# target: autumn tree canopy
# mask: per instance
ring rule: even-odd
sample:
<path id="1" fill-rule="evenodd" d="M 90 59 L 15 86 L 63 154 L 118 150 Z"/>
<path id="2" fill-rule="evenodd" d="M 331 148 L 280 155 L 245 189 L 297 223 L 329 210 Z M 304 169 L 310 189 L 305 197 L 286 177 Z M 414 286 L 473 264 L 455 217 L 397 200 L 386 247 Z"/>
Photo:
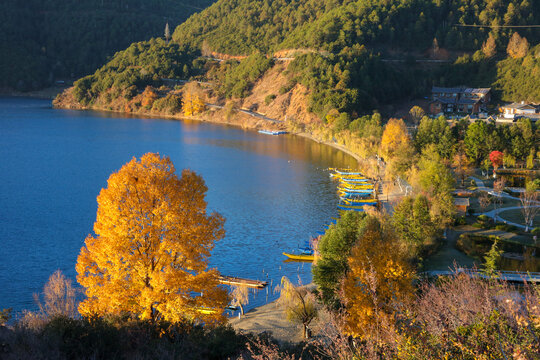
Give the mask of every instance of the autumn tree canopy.
<path id="1" fill-rule="evenodd" d="M 383 132 L 381 142 L 381 149 L 384 156 L 392 156 L 402 148 L 410 146 L 410 139 L 407 130 L 406 126 L 402 119 L 391 118 L 386 125 Z"/>
<path id="2" fill-rule="evenodd" d="M 394 232 L 386 225 L 372 217 L 368 217 L 365 226 L 348 259 L 349 271 L 346 276 L 343 285 L 343 294 L 346 305 L 347 315 L 345 325 L 345 332 L 353 336 L 363 338 L 376 337 L 383 329 L 387 329 L 392 326 L 393 322 L 392 318 L 397 308 L 412 299 L 413 291 L 412 281 L 414 273 L 408 264 L 404 253 Z"/>
<path id="3" fill-rule="evenodd" d="M 79 306 L 79 311 L 83 316 L 127 313 L 140 319 L 161 320 L 177 322 L 185 318 L 210 322 L 223 320 L 222 309 L 227 305 L 227 291 L 218 287 L 218 272 L 214 269 L 208 269 L 207 261 L 215 241 L 222 239 L 224 235 L 224 219 L 217 212 L 207 215 L 205 197 L 207 189 L 202 178 L 190 170 L 184 170 L 178 179 L 171 159 L 148 152 L 138 160 L 134 158 L 109 178 L 107 188 L 102 189 L 97 199 L 98 208 L 94 231 L 96 235 L 87 237 L 79 255 L 76 267 L 79 282 L 85 289 L 86 298 Z"/>
<path id="4" fill-rule="evenodd" d="M 502 164 L 503 165 L 504 154 L 502 152 L 495 150 L 496 151 L 492 151 L 489 155 L 489 158 L 495 170 L 499 168 Z"/>

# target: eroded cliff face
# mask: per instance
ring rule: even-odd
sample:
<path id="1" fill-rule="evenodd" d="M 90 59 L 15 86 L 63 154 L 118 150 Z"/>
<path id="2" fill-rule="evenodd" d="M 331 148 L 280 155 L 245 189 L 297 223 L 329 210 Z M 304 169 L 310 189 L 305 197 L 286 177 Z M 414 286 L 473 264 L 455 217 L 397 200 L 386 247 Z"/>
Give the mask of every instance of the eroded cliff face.
<path id="1" fill-rule="evenodd" d="M 291 120 L 306 124 L 320 122 L 319 118 L 308 110 L 309 98 L 310 93 L 308 89 L 300 84 L 296 84 L 289 91 L 288 87 L 289 79 L 284 73 L 287 69 L 289 62 L 279 62 L 264 74 L 254 85 L 249 96 L 242 101 L 242 107 L 246 108 L 253 109 L 271 118 L 282 120 Z"/>

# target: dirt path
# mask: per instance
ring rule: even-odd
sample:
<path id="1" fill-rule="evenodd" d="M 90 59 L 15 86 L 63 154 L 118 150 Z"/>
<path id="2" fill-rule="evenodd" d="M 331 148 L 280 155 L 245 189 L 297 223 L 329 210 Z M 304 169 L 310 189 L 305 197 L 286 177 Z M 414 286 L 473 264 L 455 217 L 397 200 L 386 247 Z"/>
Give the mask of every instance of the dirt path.
<path id="1" fill-rule="evenodd" d="M 272 333 L 273 337 L 282 342 L 297 342 L 302 340 L 302 335 L 301 328 L 298 326 L 289 322 L 286 318 L 283 308 L 279 306 L 275 300 L 274 302 L 258 307 L 252 309 L 239 319 L 236 317 L 229 320 L 229 323 L 237 330 L 250 333 L 257 334 L 267 331 Z"/>
<path id="2" fill-rule="evenodd" d="M 475 260 L 457 249 L 455 246 L 457 240 L 460 235 L 464 233 L 468 233 L 479 230 L 470 226 L 463 226 L 458 228 L 451 228 L 447 230 L 446 238 L 439 251 L 428 258 L 425 263 L 425 270 L 446 270 L 453 269 L 455 264 L 459 267 L 471 268 L 479 265 Z"/>

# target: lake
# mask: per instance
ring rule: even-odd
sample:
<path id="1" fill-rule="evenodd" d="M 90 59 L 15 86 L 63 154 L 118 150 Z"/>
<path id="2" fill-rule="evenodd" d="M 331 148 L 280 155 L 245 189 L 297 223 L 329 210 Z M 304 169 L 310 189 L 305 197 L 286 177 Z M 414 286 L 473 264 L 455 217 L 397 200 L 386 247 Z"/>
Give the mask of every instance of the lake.
<path id="1" fill-rule="evenodd" d="M 286 262 L 282 252 L 299 246 L 337 214 L 336 184 L 331 181 L 327 167 L 354 167 L 355 161 L 352 157 L 330 147 L 294 135 L 272 136 L 227 126 L 198 122 L 129 117 L 116 114 L 91 111 L 56 110 L 51 108 L 50 101 L 22 98 L 0 98 L 0 175 L 0 309 L 13 307 L 15 311 L 36 309 L 32 294 L 41 291 L 49 276 L 58 268 L 76 283 L 75 263 L 85 238 L 92 230 L 97 208 L 96 197 L 110 175 L 127 162 L 148 152 L 157 152 L 170 157 L 179 174 L 183 168 L 189 168 L 202 175 L 209 189 L 207 195 L 208 209 L 222 214 L 226 219 L 226 237 L 216 244 L 209 263 L 223 274 L 270 281 L 273 288 L 253 293 L 248 309 L 276 299 L 273 289 L 283 276 L 305 283 L 311 282 L 311 267 L 309 263 Z"/>

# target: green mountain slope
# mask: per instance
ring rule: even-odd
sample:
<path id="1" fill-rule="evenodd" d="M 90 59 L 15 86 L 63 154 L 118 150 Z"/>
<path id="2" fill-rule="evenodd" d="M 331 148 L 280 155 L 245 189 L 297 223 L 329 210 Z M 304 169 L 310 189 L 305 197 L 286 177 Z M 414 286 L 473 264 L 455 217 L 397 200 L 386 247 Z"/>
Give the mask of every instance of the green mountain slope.
<path id="1" fill-rule="evenodd" d="M 463 24 L 490 25 L 515 25 L 538 24 L 540 19 L 540 8 L 529 0 L 402 0 L 398 1 L 386 0 L 230 0 L 219 1 L 204 11 L 195 15 L 176 29 L 173 36 L 175 41 L 200 47 L 204 44 L 211 51 L 236 55 L 247 55 L 255 50 L 268 52 L 289 48 L 312 48 L 337 52 L 345 47 L 357 44 L 376 46 L 383 44 L 393 47 L 411 49 L 423 49 L 430 46 L 434 38 L 438 38 L 439 46 L 461 50 L 477 50 L 488 35 L 490 28 L 471 28 L 458 26 Z M 531 43 L 538 43 L 540 36 L 538 29 L 520 29 L 521 35 L 527 37 Z M 494 34 L 502 41 L 514 30 L 500 27 Z"/>
<path id="2" fill-rule="evenodd" d="M 329 112 L 343 113 L 342 120 L 352 121 L 358 116 L 397 102 L 426 96 L 433 85 L 444 86 L 467 85 L 477 87 L 494 87 L 495 99 L 540 101 L 540 70 L 539 53 L 540 29 L 536 27 L 512 27 L 540 23 L 540 8 L 527 0 L 241 0 L 219 0 L 205 10 L 195 14 L 174 30 L 173 45 L 157 41 L 137 45 L 151 50 L 118 53 L 112 61 L 93 75 L 78 81 L 75 86 L 76 100 L 90 107 L 105 91 L 109 98 L 115 94 L 134 94 L 133 86 L 141 93 L 146 85 L 159 87 L 166 72 L 179 79 L 195 74 L 213 85 L 216 94 L 224 99 L 246 99 L 256 82 L 273 69 L 280 60 L 272 57 L 294 57 L 282 71 L 288 80 L 279 90 L 280 95 L 291 91 L 300 83 L 305 89 L 307 108 L 323 120 Z M 517 28 L 522 42 L 507 57 L 507 45 Z M 155 51 L 163 55 L 148 63 L 149 52 Z M 113 64 L 129 59 L 130 67 L 118 67 Z M 162 66 L 160 61 L 177 67 L 183 71 L 171 71 L 168 65 Z M 219 63 L 207 58 L 221 57 L 230 59 Z M 269 101 L 277 95 L 268 93 Z M 101 106 L 108 102 L 101 99 Z"/>
<path id="3" fill-rule="evenodd" d="M 214 0 L 25 0 L 3 0 L 0 6 L 0 59 L 0 87 L 10 87 L 22 90 L 36 89 L 47 85 L 55 80 L 82 76 L 93 72 L 118 50 L 126 49 L 132 42 L 163 35 L 166 23 L 169 22 L 171 31 L 196 11 L 200 11 L 211 4 Z"/>

